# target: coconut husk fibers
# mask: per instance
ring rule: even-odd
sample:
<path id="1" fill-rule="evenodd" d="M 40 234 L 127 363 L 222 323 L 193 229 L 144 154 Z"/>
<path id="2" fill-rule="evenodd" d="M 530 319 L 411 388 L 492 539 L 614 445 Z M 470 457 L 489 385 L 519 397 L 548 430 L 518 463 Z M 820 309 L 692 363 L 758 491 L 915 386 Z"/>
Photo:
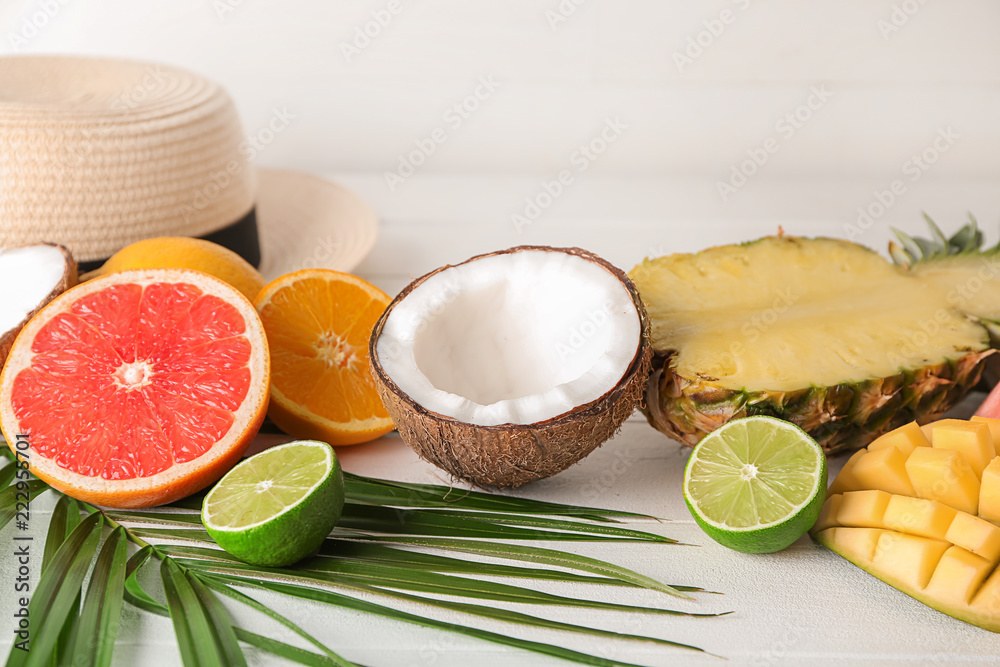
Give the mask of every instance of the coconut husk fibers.
<path id="1" fill-rule="evenodd" d="M 577 248 L 556 248 L 545 246 L 521 246 L 474 257 L 462 264 L 498 255 L 527 251 L 561 252 L 577 256 L 597 264 L 617 278 L 628 290 L 640 318 L 641 331 L 640 342 L 628 370 L 614 388 L 596 400 L 548 420 L 531 424 L 473 425 L 425 409 L 404 393 L 386 373 L 377 354 L 376 345 L 388 316 L 399 303 L 431 276 L 453 267 L 449 264 L 413 281 L 392 301 L 375 326 L 370 341 L 370 358 L 377 389 L 402 438 L 419 456 L 459 478 L 484 487 L 514 487 L 558 473 L 579 461 L 615 434 L 622 424 L 632 413 L 642 397 L 650 367 L 651 352 L 648 317 L 637 290 L 625 273 L 591 252 Z"/>

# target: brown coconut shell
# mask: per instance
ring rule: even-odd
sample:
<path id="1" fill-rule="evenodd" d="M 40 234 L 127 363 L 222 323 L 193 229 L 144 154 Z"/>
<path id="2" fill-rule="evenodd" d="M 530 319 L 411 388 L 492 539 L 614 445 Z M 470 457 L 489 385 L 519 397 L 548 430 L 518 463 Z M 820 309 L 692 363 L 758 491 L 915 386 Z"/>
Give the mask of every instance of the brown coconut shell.
<path id="1" fill-rule="evenodd" d="M 48 245 L 58 248 L 63 255 L 65 264 L 63 275 L 47 296 L 45 296 L 23 320 L 9 330 L 0 333 L 0 367 L 2 367 L 18 334 L 27 322 L 43 307 L 64 291 L 77 284 L 78 278 L 77 263 L 68 249 L 60 244 L 50 243 L 42 243 L 34 245 Z"/>
<path id="2" fill-rule="evenodd" d="M 631 415 L 643 396 L 652 355 L 647 314 L 636 288 L 625 273 L 597 255 L 579 248 L 555 248 L 547 246 L 521 246 L 469 258 L 464 264 L 494 256 L 525 251 L 560 252 L 577 256 L 599 265 L 620 281 L 628 290 L 640 318 L 641 331 L 640 342 L 630 366 L 614 388 L 596 400 L 545 421 L 529 424 L 473 425 L 426 409 L 401 390 L 385 371 L 377 354 L 377 343 L 389 313 L 416 288 L 433 275 L 458 265 L 446 265 L 413 281 L 391 302 L 374 327 L 369 346 L 371 363 L 377 389 L 403 440 L 421 457 L 457 477 L 481 486 L 498 487 L 514 487 L 558 473 L 582 459 L 615 434 L 625 420 Z"/>

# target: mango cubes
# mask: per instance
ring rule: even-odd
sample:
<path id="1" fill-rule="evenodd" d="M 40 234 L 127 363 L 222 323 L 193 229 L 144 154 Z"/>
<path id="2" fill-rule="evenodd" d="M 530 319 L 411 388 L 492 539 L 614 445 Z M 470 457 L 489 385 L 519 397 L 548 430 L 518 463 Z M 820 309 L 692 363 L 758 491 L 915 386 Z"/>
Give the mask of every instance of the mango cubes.
<path id="1" fill-rule="evenodd" d="M 920 427 L 914 422 L 889 432 L 852 456 L 828 490 L 827 500 L 812 533 L 817 541 L 890 585 L 941 611 L 994 632 L 1000 632 L 1000 475 L 1000 421 L 976 417 L 971 421 L 945 419 Z"/>
<path id="2" fill-rule="evenodd" d="M 914 451 L 904 464 L 912 490 L 901 494 L 939 501 L 960 511 L 977 514 L 979 501 L 980 481 L 974 472 L 956 451 L 932 448 L 925 448 Z M 891 475 L 896 475 L 894 470 Z"/>

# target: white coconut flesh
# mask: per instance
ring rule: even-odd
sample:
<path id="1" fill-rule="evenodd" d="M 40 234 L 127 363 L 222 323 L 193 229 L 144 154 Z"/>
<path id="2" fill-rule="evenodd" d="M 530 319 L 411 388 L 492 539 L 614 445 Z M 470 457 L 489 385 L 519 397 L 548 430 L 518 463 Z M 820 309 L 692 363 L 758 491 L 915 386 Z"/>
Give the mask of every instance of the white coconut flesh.
<path id="1" fill-rule="evenodd" d="M 0 333 L 5 333 L 21 325 L 27 316 L 35 311 L 44 300 L 50 296 L 55 288 L 62 283 L 66 270 L 66 258 L 61 249 L 55 246 L 40 244 L 0 250 L 0 293 Z"/>
<path id="2" fill-rule="evenodd" d="M 440 271 L 413 289 L 388 315 L 375 349 L 385 374 L 416 403 L 434 412 L 474 425 L 532 424 L 556 417 L 599 399 L 620 384 L 638 352 L 641 340 L 641 319 L 629 292 L 619 278 L 589 259 L 558 251 L 528 250 L 488 256 Z"/>

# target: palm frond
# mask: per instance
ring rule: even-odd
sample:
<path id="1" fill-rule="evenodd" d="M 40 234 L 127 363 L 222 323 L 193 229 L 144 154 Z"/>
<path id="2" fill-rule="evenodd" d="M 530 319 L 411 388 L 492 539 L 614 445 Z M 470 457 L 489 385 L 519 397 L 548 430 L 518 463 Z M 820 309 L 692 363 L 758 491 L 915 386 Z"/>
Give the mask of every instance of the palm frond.
<path id="1" fill-rule="evenodd" d="M 32 666 L 46 664 L 52 659 L 67 620 L 79 614 L 79 594 L 98 544 L 103 518 L 97 512 L 83 520 L 59 548 L 31 598 L 28 611 L 31 622 L 31 639 L 30 650 L 22 651 L 12 648 L 6 664 L 10 667 Z M 77 607 L 74 613 L 74 603 Z"/>
<path id="2" fill-rule="evenodd" d="M 117 636 L 124 591 L 126 555 L 126 535 L 124 529 L 120 527 L 114 529 L 103 545 L 93 570 L 79 620 L 75 625 L 68 655 L 73 656 L 73 667 L 106 667 L 110 665 L 115 640 Z"/>
<path id="3" fill-rule="evenodd" d="M 652 519 L 644 515 L 543 502 L 432 485 L 399 483 L 347 474 L 347 502 L 341 522 L 315 556 L 288 568 L 273 569 L 247 565 L 218 548 L 201 525 L 199 496 L 169 506 L 145 511 L 107 510 L 86 505 L 60 494 L 49 522 L 40 583 L 31 601 L 32 628 L 31 653 L 11 649 L 8 666 L 49 664 L 71 654 L 83 665 L 109 665 L 122 604 L 171 619 L 185 666 L 244 665 L 243 645 L 301 664 L 328 667 L 354 667 L 354 663 L 337 654 L 293 622 L 240 589 L 257 589 L 456 633 L 581 664 L 636 666 L 555 646 L 404 611 L 356 596 L 371 596 L 492 621 L 600 637 L 645 642 L 672 650 L 703 650 L 662 638 L 621 633 L 549 619 L 503 608 L 505 602 L 672 615 L 715 616 L 719 613 L 698 613 L 564 596 L 486 579 L 482 575 L 644 589 L 687 599 L 706 590 L 690 585 L 668 585 L 626 568 L 566 551 L 509 542 L 614 542 L 647 544 L 657 549 L 677 541 L 623 525 L 623 521 Z M 298 635 L 317 651 L 301 648 L 235 626 L 224 601 L 258 611 Z M 0 467 L 0 527 L 13 517 L 16 504 L 16 463 Z M 159 564 L 162 600 L 144 590 L 138 576 L 154 562 Z M 33 497 L 50 488 L 34 478 L 20 486 Z M 84 597 L 82 583 L 89 572 L 91 580 Z M 126 562 L 128 542 L 137 549 Z M 104 525 L 112 528 L 101 544 Z"/>

